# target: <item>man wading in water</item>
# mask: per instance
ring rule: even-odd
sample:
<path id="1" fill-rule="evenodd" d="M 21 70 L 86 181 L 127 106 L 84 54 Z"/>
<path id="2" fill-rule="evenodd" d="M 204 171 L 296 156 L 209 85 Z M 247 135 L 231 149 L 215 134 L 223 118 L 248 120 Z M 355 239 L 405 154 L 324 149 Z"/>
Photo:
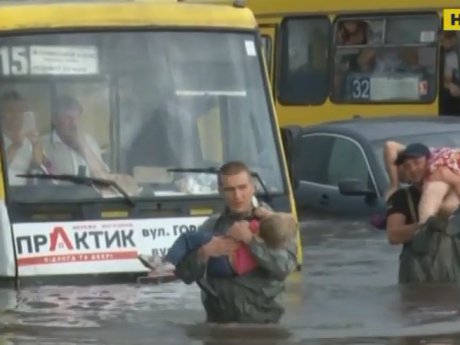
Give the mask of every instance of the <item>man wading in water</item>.
<path id="1" fill-rule="evenodd" d="M 278 323 L 284 313 L 284 309 L 279 300 L 284 289 L 284 281 L 291 272 L 295 270 L 297 264 L 296 255 L 296 242 L 293 236 L 284 248 L 274 249 L 270 248 L 251 231 L 247 220 L 259 214 L 263 214 L 268 209 L 253 207 L 252 202 L 255 190 L 250 171 L 244 163 L 238 162 L 230 162 L 222 166 L 218 176 L 220 193 L 223 197 L 226 207 L 223 213 L 212 216 L 199 227 L 198 231 L 208 232 L 214 235 L 208 243 L 187 255 L 175 266 L 175 275 L 188 285 L 195 282 L 200 286 L 202 293 L 202 300 L 207 316 L 207 322 L 218 323 Z M 245 274 L 228 277 L 216 277 L 207 272 L 207 263 L 210 258 L 225 255 L 231 255 L 238 246 L 239 242 L 246 244 L 249 248 L 258 265 L 255 269 Z"/>
<path id="2" fill-rule="evenodd" d="M 423 144 L 415 143 L 405 147 L 398 143 L 390 141 L 385 144 L 384 157 L 391 184 L 388 192 L 387 231 L 389 242 L 394 245 L 403 244 L 403 249 L 400 256 L 399 283 L 419 283 L 423 282 L 454 283 L 460 282 L 460 241 L 458 236 L 460 228 L 460 216 L 458 206 L 458 200 L 454 189 L 444 198 L 442 192 L 446 193 L 449 186 L 442 180 L 443 175 L 436 176 L 440 169 L 436 169 L 434 173 L 430 172 L 429 166 L 444 166 L 448 163 L 457 163 L 456 159 L 445 159 L 444 155 L 457 157 L 455 150 L 431 150 Z M 407 188 L 398 188 L 401 176 L 412 185 Z M 426 175 L 436 177 L 433 179 L 426 179 Z M 440 193 L 435 189 L 440 185 Z M 422 214 L 424 218 L 420 220 Z"/>

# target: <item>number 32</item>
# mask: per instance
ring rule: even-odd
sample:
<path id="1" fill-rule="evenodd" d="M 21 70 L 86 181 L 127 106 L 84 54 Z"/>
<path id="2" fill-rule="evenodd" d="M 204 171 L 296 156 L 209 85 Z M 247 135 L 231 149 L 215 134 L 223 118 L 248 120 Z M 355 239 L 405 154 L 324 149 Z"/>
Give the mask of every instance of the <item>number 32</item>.
<path id="1" fill-rule="evenodd" d="M 370 95 L 370 83 L 369 79 L 354 79 L 352 83 L 353 91 L 352 90 L 352 95 L 354 99 L 369 99 Z"/>

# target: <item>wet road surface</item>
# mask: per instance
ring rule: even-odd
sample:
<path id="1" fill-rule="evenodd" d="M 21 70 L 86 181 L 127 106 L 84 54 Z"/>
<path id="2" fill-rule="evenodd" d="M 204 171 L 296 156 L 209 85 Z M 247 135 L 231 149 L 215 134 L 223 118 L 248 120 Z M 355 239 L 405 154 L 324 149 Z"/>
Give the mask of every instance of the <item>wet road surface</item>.
<path id="1" fill-rule="evenodd" d="M 47 344 L 51 345 L 84 344 L 165 344 L 218 345 L 331 344 L 460 344 L 460 288 L 455 286 L 397 286 L 397 273 L 399 248 L 388 245 L 384 232 L 372 229 L 362 222 L 317 221 L 304 223 L 304 270 L 290 276 L 285 296 L 286 314 L 279 326 L 212 326 L 203 323 L 204 316 L 197 287 L 174 282 L 161 285 L 123 285 L 80 287 L 56 287 L 52 286 L 25 288 L 18 292 L 5 289 L 0 291 L 0 345 L 13 344 Z"/>

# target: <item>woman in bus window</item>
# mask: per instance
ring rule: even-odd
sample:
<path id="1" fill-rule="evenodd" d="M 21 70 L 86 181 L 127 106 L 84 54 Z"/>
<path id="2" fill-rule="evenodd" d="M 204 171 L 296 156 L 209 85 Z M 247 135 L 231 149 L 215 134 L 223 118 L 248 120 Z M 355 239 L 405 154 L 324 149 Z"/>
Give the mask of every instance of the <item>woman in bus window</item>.
<path id="1" fill-rule="evenodd" d="M 340 40 L 340 44 L 345 45 L 364 45 L 368 43 L 371 31 L 367 22 L 360 20 L 346 20 L 338 22 L 338 33 Z"/>

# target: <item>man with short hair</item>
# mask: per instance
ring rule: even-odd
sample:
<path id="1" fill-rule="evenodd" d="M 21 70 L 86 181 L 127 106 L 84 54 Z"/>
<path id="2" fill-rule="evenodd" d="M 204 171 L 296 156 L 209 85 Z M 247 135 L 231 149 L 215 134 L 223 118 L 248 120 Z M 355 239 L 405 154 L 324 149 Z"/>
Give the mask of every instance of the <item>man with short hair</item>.
<path id="1" fill-rule="evenodd" d="M 267 212 L 262 208 L 256 211 L 252 204 L 255 189 L 250 170 L 244 163 L 232 161 L 222 166 L 218 175 L 219 189 L 226 206 L 224 211 L 211 217 L 200 226 L 198 231 L 210 232 L 214 235 L 209 242 L 186 256 L 176 267 L 175 275 L 187 284 L 197 282 L 202 291 L 202 300 L 207 316 L 207 322 L 224 323 L 234 322 L 245 323 L 277 323 L 284 313 L 284 309 L 280 303 L 279 298 L 284 289 L 284 281 L 290 272 L 294 271 L 297 263 L 296 256 L 297 251 L 295 237 L 290 242 L 286 248 L 271 249 L 250 230 L 248 219 L 258 212 Z M 213 277 L 206 273 L 207 262 L 209 258 L 232 254 L 237 248 L 237 241 L 247 244 L 259 267 L 245 275 L 229 277 Z"/>

